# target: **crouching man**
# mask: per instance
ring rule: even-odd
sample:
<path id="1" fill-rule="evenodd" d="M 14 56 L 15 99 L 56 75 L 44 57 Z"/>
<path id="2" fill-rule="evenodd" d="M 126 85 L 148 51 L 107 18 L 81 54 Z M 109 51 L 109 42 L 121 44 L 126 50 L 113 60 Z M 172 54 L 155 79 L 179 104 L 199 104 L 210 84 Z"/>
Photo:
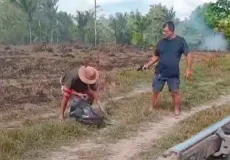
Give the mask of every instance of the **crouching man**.
<path id="1" fill-rule="evenodd" d="M 77 68 L 71 70 L 67 72 L 62 76 L 60 81 L 62 88 L 62 92 L 63 94 L 61 102 L 59 120 L 63 121 L 66 108 L 66 107 L 71 95 L 73 96 L 72 104 L 73 103 L 77 103 L 79 99 L 87 99 L 91 105 L 94 101 L 98 104 L 98 105 L 103 113 L 105 113 L 103 109 L 99 100 L 99 96 L 97 88 L 97 84 L 99 75 L 99 71 L 94 68 L 90 66 L 81 66 L 79 69 Z"/>

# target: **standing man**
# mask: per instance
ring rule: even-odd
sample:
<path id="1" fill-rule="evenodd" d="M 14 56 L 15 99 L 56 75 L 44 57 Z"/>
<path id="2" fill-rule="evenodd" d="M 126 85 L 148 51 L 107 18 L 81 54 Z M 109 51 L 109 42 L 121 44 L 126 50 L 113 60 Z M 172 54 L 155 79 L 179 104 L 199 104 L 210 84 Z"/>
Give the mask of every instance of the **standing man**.
<path id="1" fill-rule="evenodd" d="M 71 106 L 76 105 L 77 105 L 79 99 L 87 99 L 91 104 L 95 101 L 99 106 L 102 112 L 105 112 L 101 105 L 100 101 L 99 100 L 98 89 L 97 84 L 99 76 L 99 71 L 94 68 L 95 67 L 87 66 L 82 66 L 79 68 L 75 68 L 67 72 L 61 77 L 60 81 L 62 88 L 63 97 L 61 102 L 59 119 L 62 120 L 64 119 L 64 115 L 68 101 L 69 101 L 71 95 L 74 95 L 73 100 Z"/>
<path id="2" fill-rule="evenodd" d="M 173 22 L 171 21 L 167 21 L 163 26 L 163 39 L 160 40 L 157 45 L 155 51 L 155 53 L 152 58 L 148 63 L 143 66 L 143 69 L 149 68 L 151 66 L 155 63 L 158 62 L 158 63 L 155 69 L 155 74 L 152 85 L 154 94 L 153 95 L 153 100 L 152 98 L 153 105 L 152 109 L 156 103 L 159 94 L 162 90 L 165 84 L 165 82 L 167 82 L 169 91 L 171 92 L 174 105 L 174 110 L 175 116 L 179 116 L 180 114 L 181 99 L 180 88 L 180 72 L 179 65 L 182 53 L 186 56 L 187 64 L 187 68 L 185 76 L 187 78 L 191 75 L 192 71 L 191 69 L 192 59 L 191 53 L 189 53 L 188 45 L 183 37 L 177 36 L 174 32 L 175 27 Z"/>

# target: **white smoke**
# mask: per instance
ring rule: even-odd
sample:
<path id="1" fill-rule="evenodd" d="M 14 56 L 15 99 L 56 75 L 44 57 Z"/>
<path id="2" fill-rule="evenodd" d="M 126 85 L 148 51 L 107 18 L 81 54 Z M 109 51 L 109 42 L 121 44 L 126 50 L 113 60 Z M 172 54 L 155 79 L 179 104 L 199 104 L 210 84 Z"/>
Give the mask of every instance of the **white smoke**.
<path id="1" fill-rule="evenodd" d="M 210 31 L 210 34 L 205 36 L 202 42 L 202 44 L 199 48 L 199 49 L 206 50 L 217 50 L 226 51 L 228 47 L 228 45 L 227 41 L 222 33 L 220 33 L 212 31 L 211 33 Z"/>

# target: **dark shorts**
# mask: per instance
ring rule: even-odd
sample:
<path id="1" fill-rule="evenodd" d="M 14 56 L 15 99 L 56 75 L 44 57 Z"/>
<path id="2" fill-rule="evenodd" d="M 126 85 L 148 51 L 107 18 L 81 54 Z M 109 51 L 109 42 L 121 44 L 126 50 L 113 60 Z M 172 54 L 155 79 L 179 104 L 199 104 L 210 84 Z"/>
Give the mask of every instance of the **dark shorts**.
<path id="1" fill-rule="evenodd" d="M 163 89 L 166 82 L 167 82 L 169 92 L 179 92 L 180 88 L 180 79 L 178 78 L 164 78 L 160 76 L 158 75 L 160 74 L 155 74 L 155 75 L 153 79 L 152 85 L 154 93 L 155 92 L 161 92 Z"/>

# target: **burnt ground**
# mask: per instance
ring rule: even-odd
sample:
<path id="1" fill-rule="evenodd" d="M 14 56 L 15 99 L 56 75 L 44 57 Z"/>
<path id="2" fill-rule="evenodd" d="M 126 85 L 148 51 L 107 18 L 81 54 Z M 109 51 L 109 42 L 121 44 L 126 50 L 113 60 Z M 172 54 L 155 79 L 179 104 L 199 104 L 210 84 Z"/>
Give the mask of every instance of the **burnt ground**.
<path id="1" fill-rule="evenodd" d="M 126 68 L 135 69 L 147 61 L 151 55 L 151 51 L 146 52 L 126 47 L 122 47 L 104 48 L 100 47 L 96 49 L 92 49 L 72 44 L 73 45 L 56 45 L 48 46 L 44 45 L 26 46 L 6 46 L 4 45 L 0 46 L 0 71 L 1 75 L 0 86 L 0 91 L 1 95 L 0 102 L 1 120 L 20 118 L 19 112 L 25 113 L 25 111 L 31 112 L 32 111 L 36 113 L 36 111 L 46 112 L 49 110 L 56 109 L 59 102 L 60 94 L 60 88 L 59 79 L 63 72 L 67 70 L 84 64 L 88 64 L 94 66 L 104 73 L 120 69 L 123 70 Z M 107 82 L 112 80 L 107 76 L 102 84 L 102 88 L 105 88 Z M 99 57 L 99 64 L 98 61 L 98 55 Z"/>

